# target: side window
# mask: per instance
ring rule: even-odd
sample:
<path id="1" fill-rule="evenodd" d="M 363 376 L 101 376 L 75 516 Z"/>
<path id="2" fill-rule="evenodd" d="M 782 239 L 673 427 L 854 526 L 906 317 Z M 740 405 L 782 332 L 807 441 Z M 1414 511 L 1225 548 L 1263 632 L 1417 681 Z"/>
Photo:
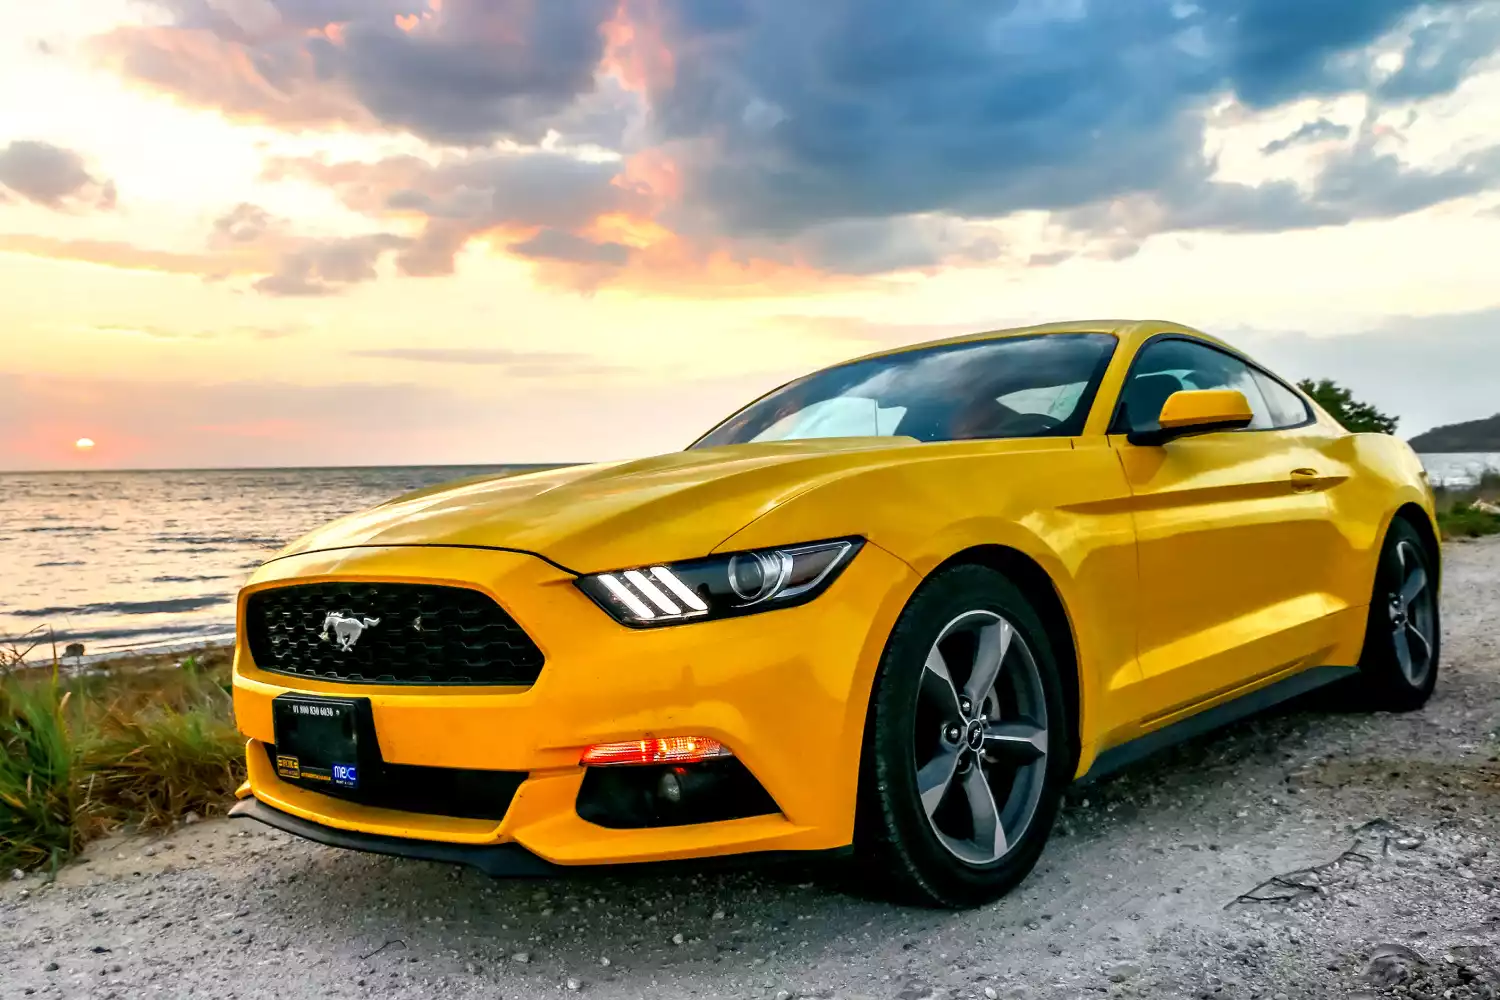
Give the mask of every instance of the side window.
<path id="1" fill-rule="evenodd" d="M 1304 400 L 1294 392 L 1274 378 L 1263 372 L 1255 371 L 1255 376 L 1269 408 L 1273 427 L 1278 428 L 1294 427 L 1307 423 L 1311 417 L 1310 411 Z"/>
<path id="2" fill-rule="evenodd" d="M 1122 405 L 1115 429 L 1116 433 L 1154 427 L 1166 400 L 1175 392 L 1184 390 L 1233 389 L 1244 393 L 1254 415 L 1249 430 L 1270 429 L 1278 424 L 1261 389 L 1257 373 L 1242 361 L 1224 352 L 1195 341 L 1167 339 L 1149 344 L 1139 355 L 1122 394 Z"/>

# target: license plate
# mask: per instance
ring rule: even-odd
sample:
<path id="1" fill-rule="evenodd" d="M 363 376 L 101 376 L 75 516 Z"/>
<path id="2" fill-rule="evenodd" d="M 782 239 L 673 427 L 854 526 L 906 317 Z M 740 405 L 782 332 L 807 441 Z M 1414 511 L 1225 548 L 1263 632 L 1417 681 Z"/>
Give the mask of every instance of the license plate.
<path id="1" fill-rule="evenodd" d="M 277 775 L 283 779 L 314 787 L 319 785 L 356 790 L 368 769 L 366 763 L 375 751 L 368 699 L 327 697 L 284 693 L 273 700 L 272 707 Z"/>

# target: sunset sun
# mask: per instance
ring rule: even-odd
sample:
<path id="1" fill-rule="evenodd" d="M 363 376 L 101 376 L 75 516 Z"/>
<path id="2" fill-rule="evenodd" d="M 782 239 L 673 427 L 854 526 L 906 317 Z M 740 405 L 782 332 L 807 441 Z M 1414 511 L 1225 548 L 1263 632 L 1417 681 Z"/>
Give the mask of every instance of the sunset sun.
<path id="1" fill-rule="evenodd" d="M 76 450 L 85 452 L 94 448 L 95 443 L 91 438 L 85 437 L 81 437 L 75 441 L 74 445 Z"/>

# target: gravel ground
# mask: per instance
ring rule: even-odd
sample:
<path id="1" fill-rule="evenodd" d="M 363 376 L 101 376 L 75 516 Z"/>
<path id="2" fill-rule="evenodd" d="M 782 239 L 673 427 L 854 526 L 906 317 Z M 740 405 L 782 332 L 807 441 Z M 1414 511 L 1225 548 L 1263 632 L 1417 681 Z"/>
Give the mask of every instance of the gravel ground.
<path id="1" fill-rule="evenodd" d="M 552 882 L 495 882 L 470 871 L 333 850 L 239 821 L 198 823 L 163 838 L 103 841 L 49 884 L 35 878 L 0 883 L 0 997 L 532 997 L 574 990 L 600 997 L 1038 998 L 1125 997 L 1500 997 L 1500 568 L 1500 539 L 1449 547 L 1444 674 L 1428 708 L 1407 716 L 1352 714 L 1312 703 L 1254 720 L 1165 754 L 1098 785 L 1071 791 L 1059 828 L 1038 869 L 1010 898 L 973 913 L 945 913 L 898 908 L 864 896 L 835 869 L 633 875 Z"/>

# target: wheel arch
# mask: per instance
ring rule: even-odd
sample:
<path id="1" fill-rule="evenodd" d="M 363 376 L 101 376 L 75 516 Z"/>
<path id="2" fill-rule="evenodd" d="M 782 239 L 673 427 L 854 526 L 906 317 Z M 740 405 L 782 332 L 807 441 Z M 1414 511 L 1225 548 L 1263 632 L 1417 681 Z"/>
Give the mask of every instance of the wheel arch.
<path id="1" fill-rule="evenodd" d="M 1435 583 L 1440 591 L 1442 580 L 1442 565 L 1441 542 L 1433 522 L 1427 510 L 1417 503 L 1408 501 L 1396 510 L 1386 528 L 1387 535 L 1391 524 L 1398 520 L 1406 521 L 1417 533 L 1428 550 L 1437 579 Z"/>
<path id="2" fill-rule="evenodd" d="M 953 566 L 978 565 L 998 571 L 1016 583 L 1034 603 L 1058 658 L 1068 712 L 1073 724 L 1068 748 L 1071 766 L 1076 768 L 1081 750 L 1081 737 L 1084 707 L 1078 642 L 1071 616 L 1055 583 L 1044 567 L 1028 554 L 1018 549 L 998 544 L 980 544 L 956 552 L 933 569 L 928 578 Z"/>

